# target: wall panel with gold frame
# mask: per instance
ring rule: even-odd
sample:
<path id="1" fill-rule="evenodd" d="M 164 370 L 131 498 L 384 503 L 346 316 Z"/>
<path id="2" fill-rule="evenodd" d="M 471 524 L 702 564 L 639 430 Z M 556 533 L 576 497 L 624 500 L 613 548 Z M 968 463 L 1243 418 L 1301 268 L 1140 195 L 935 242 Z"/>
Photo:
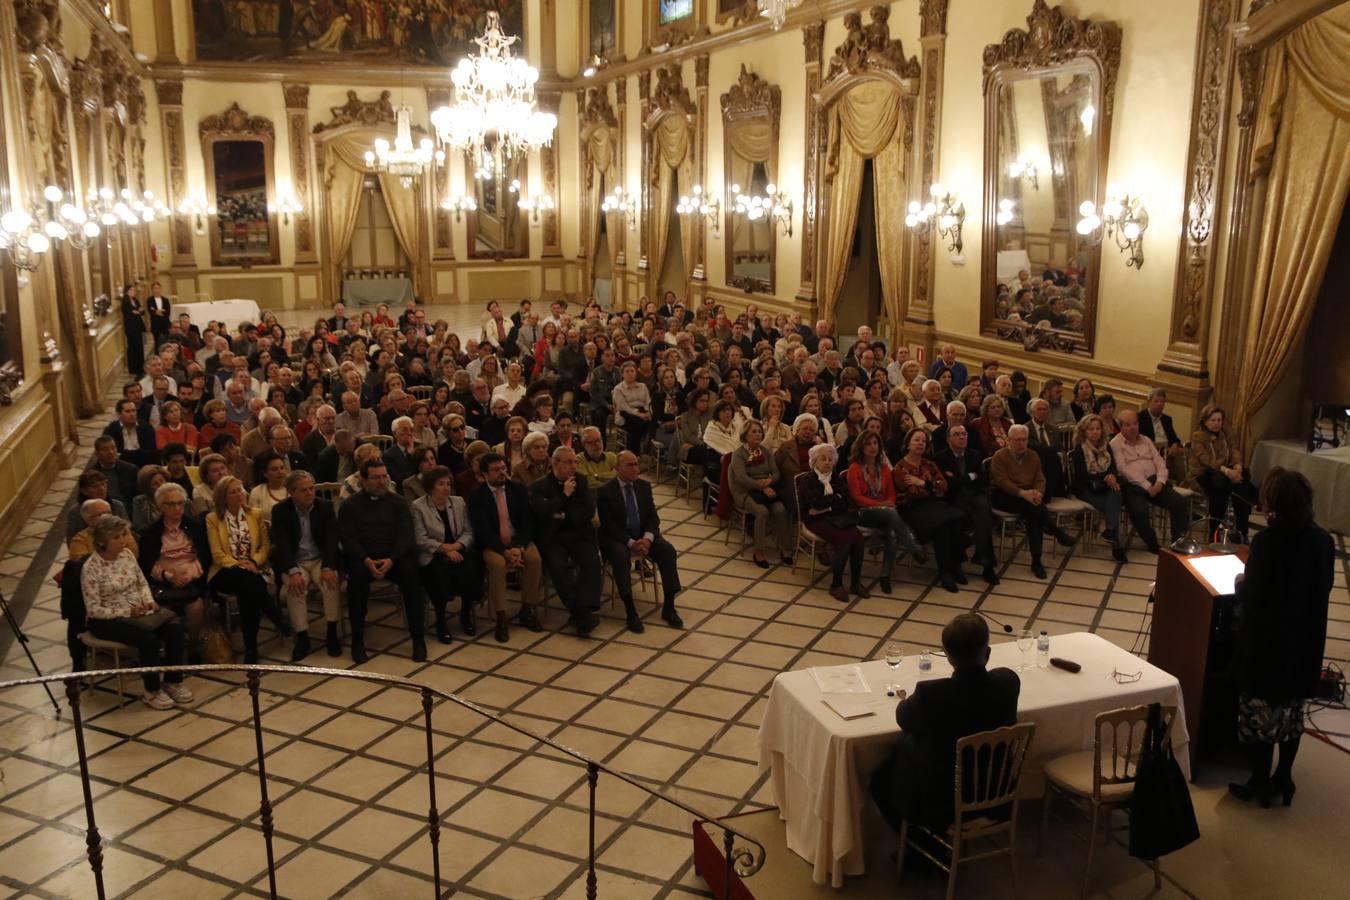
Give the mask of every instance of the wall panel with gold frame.
<path id="1" fill-rule="evenodd" d="M 216 266 L 274 264 L 279 261 L 278 221 L 273 209 L 275 197 L 274 151 L 275 129 L 269 118 L 247 114 L 237 102 L 220 114 L 203 119 L 199 126 L 208 195 L 217 212 L 208 219 L 212 263 Z"/>
<path id="2" fill-rule="evenodd" d="M 724 183 L 728 186 L 723 210 L 726 284 L 748 292 L 773 293 L 775 286 L 776 250 L 776 225 L 770 216 L 763 215 L 753 220 L 736 212 L 733 195 L 737 188 L 751 196 L 764 197 L 778 175 L 778 153 L 781 95 L 779 87 L 769 83 L 742 65 L 737 81 L 722 95 Z"/>

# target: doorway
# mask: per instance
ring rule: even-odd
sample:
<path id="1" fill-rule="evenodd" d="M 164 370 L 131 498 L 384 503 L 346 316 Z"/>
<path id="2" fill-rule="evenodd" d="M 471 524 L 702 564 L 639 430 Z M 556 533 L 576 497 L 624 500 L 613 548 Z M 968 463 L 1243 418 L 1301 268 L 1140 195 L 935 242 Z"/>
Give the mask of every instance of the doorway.
<path id="1" fill-rule="evenodd" d="M 599 230 L 592 261 L 592 279 L 591 294 L 603 309 L 610 309 L 613 290 L 613 261 L 609 253 L 608 214 L 601 212 L 599 216 Z"/>
<path id="2" fill-rule="evenodd" d="M 866 324 L 876 330 L 881 317 L 882 303 L 881 275 L 878 260 L 877 230 L 876 226 L 873 159 L 866 159 L 864 165 L 858 212 L 848 268 L 836 307 L 835 331 L 840 337 L 840 346 L 836 348 L 843 354 L 855 339 L 857 327 Z"/>
<path id="3" fill-rule="evenodd" d="M 667 236 L 663 267 L 655 296 L 661 296 L 670 291 L 687 304 L 686 290 L 688 286 L 681 234 L 681 218 L 676 211 L 680 188 L 678 175 L 671 179 L 669 203 L 669 220 L 667 224 Z"/>

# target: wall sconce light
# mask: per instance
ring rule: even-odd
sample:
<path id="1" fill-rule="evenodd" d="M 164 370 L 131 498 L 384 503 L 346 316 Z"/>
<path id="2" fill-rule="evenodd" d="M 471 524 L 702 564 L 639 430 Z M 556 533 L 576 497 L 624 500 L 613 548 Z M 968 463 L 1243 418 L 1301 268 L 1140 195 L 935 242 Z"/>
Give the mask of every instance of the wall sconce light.
<path id="1" fill-rule="evenodd" d="M 199 194 L 189 198 L 184 199 L 178 210 L 180 215 L 192 218 L 195 235 L 201 236 L 206 233 L 206 217 L 216 215 L 217 211 L 216 207 L 208 203 L 203 195 Z"/>
<path id="2" fill-rule="evenodd" d="M 602 203 L 601 208 L 603 212 L 616 214 L 622 221 L 626 219 L 628 230 L 636 230 L 636 216 L 637 200 L 634 192 L 625 192 L 621 186 L 616 186 L 610 194 L 606 196 Z"/>
<path id="3" fill-rule="evenodd" d="M 537 197 L 520 199 L 518 206 L 529 213 L 529 222 L 532 227 L 541 227 L 543 220 L 543 213 L 554 210 L 556 206 L 554 199 L 549 194 L 544 194 Z"/>
<path id="4" fill-rule="evenodd" d="M 1030 183 L 1033 190 L 1039 190 L 1038 169 L 1037 159 L 1033 154 L 1027 153 L 1019 157 L 1009 164 L 1008 172 L 1012 179 L 1024 178 Z"/>
<path id="5" fill-rule="evenodd" d="M 54 185 L 48 185 L 43 192 L 44 204 L 36 205 L 30 210 L 10 209 L 0 215 L 0 250 L 8 251 L 16 267 L 23 271 L 33 271 L 40 263 L 41 257 L 57 243 L 64 241 L 77 250 L 86 250 L 100 233 L 99 224 L 82 208 L 67 201 L 64 191 Z"/>
<path id="6" fill-rule="evenodd" d="M 1142 238 L 1150 223 L 1144 198 L 1109 189 L 1108 197 L 1099 214 L 1093 201 L 1083 201 L 1079 208 L 1082 217 L 1076 227 L 1078 234 L 1097 242 L 1109 237 L 1115 243 L 1119 251 L 1129 254 L 1125 264 L 1129 267 L 1141 268 L 1144 260 L 1142 249 Z"/>
<path id="7" fill-rule="evenodd" d="M 280 215 L 283 226 L 289 226 L 292 215 L 299 215 L 303 208 L 299 202 L 289 195 L 281 198 L 277 205 L 277 211 Z"/>
<path id="8" fill-rule="evenodd" d="M 904 223 L 910 228 L 917 231 L 934 227 L 939 237 L 949 240 L 948 251 L 958 255 L 963 251 L 962 229 L 966 214 L 964 206 L 955 195 L 938 183 L 930 185 L 930 200 L 922 205 L 917 201 L 911 201 Z"/>
<path id="9" fill-rule="evenodd" d="M 995 216 L 996 225 L 1000 227 L 1008 225 L 1015 217 L 1015 201 L 1006 198 L 998 201 L 998 209 Z"/>
<path id="10" fill-rule="evenodd" d="M 466 196 L 461 194 L 445 198 L 440 204 L 442 208 L 453 213 L 455 222 L 459 223 L 462 219 L 463 213 L 476 211 L 477 207 L 476 200 L 471 196 Z"/>
<path id="11" fill-rule="evenodd" d="M 590 78 L 594 76 L 601 70 L 608 66 L 609 62 L 606 58 L 602 57 L 597 54 L 593 54 L 589 59 L 582 71 L 583 78 Z"/>
<path id="12" fill-rule="evenodd" d="M 764 196 L 742 193 L 739 184 L 732 184 L 731 189 L 733 212 L 738 215 L 742 215 L 753 222 L 765 217 L 779 227 L 782 235 L 790 238 L 793 233 L 793 218 L 794 202 L 790 196 L 779 192 L 775 184 L 766 184 Z"/>
<path id="13" fill-rule="evenodd" d="M 700 215 L 706 219 L 714 235 L 720 234 L 720 223 L 721 201 L 715 197 L 710 198 L 704 194 L 702 186 L 695 184 L 692 189 L 692 196 L 681 196 L 676 207 L 677 214 L 684 216 Z"/>

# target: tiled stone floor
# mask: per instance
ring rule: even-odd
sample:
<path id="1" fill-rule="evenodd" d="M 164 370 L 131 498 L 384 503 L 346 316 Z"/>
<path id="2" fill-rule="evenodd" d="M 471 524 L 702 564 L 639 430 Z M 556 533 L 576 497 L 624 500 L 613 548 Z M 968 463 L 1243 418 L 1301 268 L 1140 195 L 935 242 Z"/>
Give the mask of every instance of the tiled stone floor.
<path id="1" fill-rule="evenodd" d="M 772 801 L 756 762 L 755 737 L 770 683 L 779 670 L 876 657 L 887 640 L 900 640 L 911 651 L 938 644 L 941 627 L 955 612 L 977 607 L 1006 620 L 1060 633 L 1087 629 L 1140 652 L 1153 559 L 1140 551 L 1118 566 L 1100 544 L 1053 558 L 1048 582 L 1032 579 L 1020 548 L 994 591 L 977 581 L 956 595 L 932 587 L 932 569 L 900 568 L 894 594 L 839 605 L 801 569 L 760 571 L 668 484 L 656 488 L 665 533 L 681 552 L 683 632 L 664 627 L 650 598 L 640 604 L 649 627 L 644 635 L 629 634 L 613 608 L 589 641 L 558 632 L 565 619 L 553 601 L 540 636 L 515 628 L 509 645 L 497 645 L 484 627 L 475 641 L 429 642 L 429 661 L 415 665 L 399 612 L 375 602 L 367 642 L 375 654 L 364 670 L 409 677 L 457 694 L 602 761 L 715 816 L 764 808 Z M 275 819 L 278 889 L 287 896 L 420 896 L 431 887 L 424 743 L 419 696 L 380 685 L 294 674 L 264 676 L 262 690 L 267 775 Z M 109 896 L 214 897 L 267 895 L 249 695 L 238 677 L 191 679 L 198 700 L 192 708 L 158 713 L 131 699 L 120 709 L 110 683 L 85 695 L 86 734 Z M 461 894 L 486 897 L 585 896 L 586 794 L 584 770 L 551 750 L 451 704 L 438 703 L 433 715 L 443 876 Z M 0 896 L 83 897 L 94 893 L 85 853 L 82 799 L 69 713 L 55 719 L 40 689 L 0 690 Z M 687 816 L 646 794 L 601 776 L 597 833 L 602 898 L 706 896 L 690 860 Z M 16 609 L 42 671 L 63 672 L 69 665 L 52 574 L 65 556 L 52 529 L 64 511 L 79 469 L 65 469 L 0 562 L 0 588 Z M 1343 561 L 1336 577 L 1327 656 L 1350 660 L 1350 604 Z M 0 629 L 0 681 L 31 675 L 22 651 Z M 289 643 L 273 637 L 263 644 L 264 662 L 288 660 Z M 81 443 L 88 448 L 104 420 L 81 423 Z M 349 656 L 330 661 L 320 650 L 309 663 L 350 668 Z"/>

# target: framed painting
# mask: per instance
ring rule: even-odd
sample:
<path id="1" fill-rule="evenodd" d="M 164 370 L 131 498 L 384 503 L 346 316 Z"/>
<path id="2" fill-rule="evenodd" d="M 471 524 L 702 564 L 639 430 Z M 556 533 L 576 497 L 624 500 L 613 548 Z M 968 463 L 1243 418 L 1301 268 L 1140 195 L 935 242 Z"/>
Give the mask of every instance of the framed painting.
<path id="1" fill-rule="evenodd" d="M 658 25 L 665 26 L 693 17 L 695 11 L 694 0 L 658 0 Z"/>
<path id="2" fill-rule="evenodd" d="M 499 11 L 503 30 L 523 40 L 523 0 L 192 0 L 196 59 L 204 61 L 250 62 L 254 61 L 325 64 L 341 59 L 341 63 L 448 66 L 478 51 L 473 39 L 482 34 L 488 11 Z"/>

